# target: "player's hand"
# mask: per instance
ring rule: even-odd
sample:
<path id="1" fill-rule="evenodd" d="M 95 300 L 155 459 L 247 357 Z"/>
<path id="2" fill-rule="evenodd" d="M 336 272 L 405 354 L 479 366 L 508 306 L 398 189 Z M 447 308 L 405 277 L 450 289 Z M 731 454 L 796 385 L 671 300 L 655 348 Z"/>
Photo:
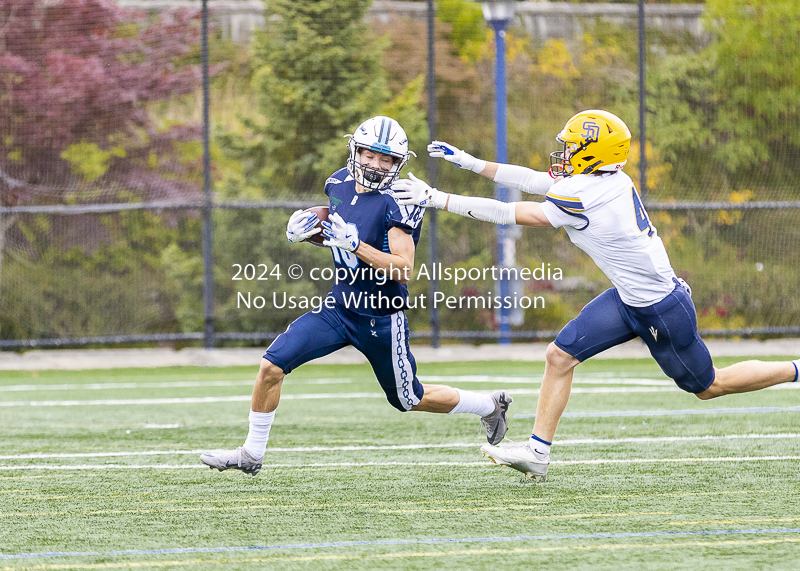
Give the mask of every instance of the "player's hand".
<path id="1" fill-rule="evenodd" d="M 291 216 L 287 225 L 287 229 L 286 234 L 288 241 L 294 243 L 302 241 L 322 231 L 322 228 L 314 228 L 318 220 L 317 214 L 310 212 L 306 212 L 302 210 L 297 210 Z"/>
<path id="2" fill-rule="evenodd" d="M 486 165 L 486 161 L 478 159 L 454 146 L 442 141 L 432 141 L 427 148 L 430 156 L 436 158 L 442 158 L 450 162 L 463 169 L 469 170 L 479 174 L 483 171 Z"/>
<path id="3" fill-rule="evenodd" d="M 323 233 L 328 239 L 323 242 L 323 246 L 336 247 L 346 251 L 354 252 L 360 247 L 360 242 L 358 230 L 355 224 L 345 222 L 338 213 L 329 214 L 328 221 L 322 221 Z"/>
<path id="4" fill-rule="evenodd" d="M 401 179 L 393 183 L 391 188 L 395 192 L 394 196 L 398 204 L 403 205 L 414 205 L 426 208 L 434 207 L 443 209 L 447 202 L 448 194 L 431 187 L 426 182 L 415 177 L 413 173 L 409 173 L 409 179 Z"/>

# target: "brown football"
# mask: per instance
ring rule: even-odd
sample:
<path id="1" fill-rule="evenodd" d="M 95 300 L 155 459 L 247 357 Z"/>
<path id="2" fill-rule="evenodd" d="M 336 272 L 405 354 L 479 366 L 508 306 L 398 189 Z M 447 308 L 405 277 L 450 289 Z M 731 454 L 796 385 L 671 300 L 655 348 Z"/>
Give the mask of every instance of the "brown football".
<path id="1" fill-rule="evenodd" d="M 318 219 L 315 228 L 322 228 L 321 222 L 328 220 L 329 206 L 314 206 L 303 211 L 306 212 L 312 212 L 316 214 Z M 321 247 L 324 240 L 326 239 L 322 232 L 320 232 L 304 240 Z"/>

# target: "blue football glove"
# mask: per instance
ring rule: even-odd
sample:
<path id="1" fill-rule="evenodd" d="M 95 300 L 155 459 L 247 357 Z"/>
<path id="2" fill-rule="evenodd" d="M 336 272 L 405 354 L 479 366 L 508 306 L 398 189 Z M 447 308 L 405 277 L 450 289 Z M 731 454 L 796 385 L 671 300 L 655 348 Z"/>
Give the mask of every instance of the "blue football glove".
<path id="1" fill-rule="evenodd" d="M 337 247 L 344 251 L 355 252 L 360 245 L 358 230 L 355 224 L 345 222 L 338 213 L 334 213 L 329 216 L 328 221 L 322 221 L 323 231 L 323 235 L 328 238 L 323 243 L 324 246 Z"/>

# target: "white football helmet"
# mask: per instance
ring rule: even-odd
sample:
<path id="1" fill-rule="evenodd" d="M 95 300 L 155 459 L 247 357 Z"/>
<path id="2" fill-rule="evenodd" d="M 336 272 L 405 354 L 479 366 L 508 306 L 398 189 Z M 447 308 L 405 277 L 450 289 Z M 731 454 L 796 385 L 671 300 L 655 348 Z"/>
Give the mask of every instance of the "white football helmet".
<path id="1" fill-rule="evenodd" d="M 355 134 L 351 135 L 348 144 L 350 154 L 347 164 L 348 171 L 358 183 L 368 190 L 381 190 L 389 187 L 397 178 L 401 170 L 407 162 L 411 154 L 416 155 L 408 149 L 408 140 L 405 132 L 396 120 L 383 116 L 377 116 L 364 121 L 358 128 Z M 361 149 L 367 149 L 393 157 L 393 167 L 388 171 L 364 166 L 359 162 Z"/>

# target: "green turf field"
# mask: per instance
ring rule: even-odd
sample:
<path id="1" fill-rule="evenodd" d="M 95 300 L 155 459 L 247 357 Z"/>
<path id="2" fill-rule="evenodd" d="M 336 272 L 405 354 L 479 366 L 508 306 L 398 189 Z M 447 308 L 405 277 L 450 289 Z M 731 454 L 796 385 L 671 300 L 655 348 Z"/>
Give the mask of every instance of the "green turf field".
<path id="1" fill-rule="evenodd" d="M 595 361 L 579 366 L 567 412 L 560 424 L 547 483 L 521 482 L 518 472 L 491 464 L 478 453 L 483 440 L 475 416 L 396 412 L 384 399 L 367 366 L 305 366 L 287 377 L 262 472 L 255 479 L 238 472 L 213 472 L 200 464 L 197 454 L 209 448 L 234 448 L 244 442 L 254 368 L 185 368 L 86 371 L 0 372 L 0 569 L 335 569 L 339 570 L 496 569 L 799 569 L 800 562 L 800 391 L 791 386 L 703 402 L 676 389 L 651 360 L 636 361 Z M 532 415 L 543 364 L 481 362 L 420 365 L 422 381 L 484 391 L 508 388 L 515 398 L 511 414 Z M 533 419 L 513 417 L 508 438 L 527 439 Z M 733 360 L 717 359 L 718 367 Z"/>

